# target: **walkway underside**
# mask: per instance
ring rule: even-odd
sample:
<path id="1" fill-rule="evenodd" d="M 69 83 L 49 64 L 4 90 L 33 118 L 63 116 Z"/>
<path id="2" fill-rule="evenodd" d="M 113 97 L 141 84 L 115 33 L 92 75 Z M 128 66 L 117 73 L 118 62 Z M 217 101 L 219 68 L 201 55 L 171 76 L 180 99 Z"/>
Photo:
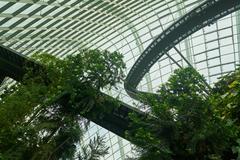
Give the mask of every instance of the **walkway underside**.
<path id="1" fill-rule="evenodd" d="M 208 0 L 203 3 L 188 13 L 180 19 L 173 24 L 156 38 L 146 49 L 141 55 L 135 63 L 126 78 L 124 86 L 128 94 L 132 97 L 136 99 L 141 92 L 136 89 L 138 85 L 144 76 L 157 61 L 166 53 L 177 44 L 183 40 L 190 35 L 202 28 L 213 23 L 219 19 L 239 9 L 240 7 L 240 0 Z M 95 118 L 94 119 L 90 112 L 88 115 L 82 115 L 90 120 L 124 138 L 124 132 L 129 129 L 129 125 L 130 121 L 128 117 L 128 113 L 133 112 L 138 113 L 136 114 L 144 115 L 142 112 L 138 111 L 124 103 L 121 103 L 121 105 L 118 109 L 114 109 L 112 113 L 104 113 L 103 118 L 100 118 L 100 115 Z M 23 64 L 26 63 L 30 66 L 37 68 L 41 66 L 21 55 L 7 48 L 0 46 L 0 76 L 2 81 L 3 77 L 10 77 L 18 81 L 22 80 L 22 77 L 25 72 L 23 69 Z"/>
<path id="2" fill-rule="evenodd" d="M 190 35 L 202 28 L 215 22 L 219 19 L 239 9 L 240 7 L 240 0 L 208 0 L 203 3 L 182 17 L 173 24 L 163 32 L 147 47 L 134 64 L 126 78 L 124 86 L 127 93 L 133 98 L 138 99 L 138 94 L 140 93 L 144 94 L 144 92 L 139 91 L 136 89 L 138 85 L 144 76 L 157 61 L 166 53 L 176 45 Z"/>

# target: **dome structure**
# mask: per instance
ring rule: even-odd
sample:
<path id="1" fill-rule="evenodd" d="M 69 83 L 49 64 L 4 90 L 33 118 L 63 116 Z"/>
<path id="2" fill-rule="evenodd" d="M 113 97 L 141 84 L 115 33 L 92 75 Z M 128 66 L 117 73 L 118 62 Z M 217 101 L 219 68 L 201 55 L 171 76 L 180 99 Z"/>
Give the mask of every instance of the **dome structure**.
<path id="1" fill-rule="evenodd" d="M 160 84 L 164 83 L 175 69 L 188 66 L 192 66 L 201 74 L 203 74 L 210 86 L 220 77 L 236 69 L 240 62 L 240 19 L 239 2 L 231 0 L 117 0 L 84 0 L 80 1 L 76 0 L 0 0 L 0 44 L 15 51 L 24 55 L 29 56 L 36 52 L 42 52 L 51 54 L 58 57 L 62 57 L 72 54 L 77 54 L 80 49 L 94 49 L 107 50 L 112 52 L 117 51 L 123 54 L 126 65 L 125 75 L 127 75 L 125 85 L 120 85 L 118 90 L 103 91 L 114 97 L 118 96 L 120 100 L 130 105 L 137 102 L 133 94 L 136 92 L 156 92 Z M 105 135 L 108 140 L 107 142 L 110 147 L 109 154 L 103 159 L 112 160 L 124 160 L 127 155 L 131 155 L 131 144 L 127 141 L 103 128 L 92 123 L 85 137 L 87 141 L 96 134 Z M 154 50 L 153 42 L 162 42 L 161 36 L 170 37 L 171 33 L 173 38 L 165 41 L 164 45 L 165 49 L 161 46 L 155 50 L 163 53 L 151 57 L 151 49 Z M 131 81 L 135 77 L 140 84 Z M 138 66 L 143 66 L 143 64 L 147 65 L 140 70 Z M 213 5 L 211 6 L 214 11 L 210 10 L 208 5 Z M 190 14 L 200 11 L 198 15 Z M 11 83 L 8 79 L 4 85 Z M 128 89 L 134 84 L 134 89 Z M 179 32 L 174 33 L 180 27 Z M 195 12 L 191 11 L 195 8 Z M 202 18 L 206 16 L 206 20 Z M 186 32 L 182 31 L 186 28 Z M 150 56 L 143 56 L 149 54 Z"/>

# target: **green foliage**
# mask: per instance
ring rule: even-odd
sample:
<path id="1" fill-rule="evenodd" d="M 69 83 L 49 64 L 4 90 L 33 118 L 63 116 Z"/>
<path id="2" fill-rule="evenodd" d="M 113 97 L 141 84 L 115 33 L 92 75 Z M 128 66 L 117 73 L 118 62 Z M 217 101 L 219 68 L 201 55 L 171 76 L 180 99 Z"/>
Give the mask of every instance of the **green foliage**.
<path id="1" fill-rule="evenodd" d="M 19 82 L 5 90 L 1 96 L 0 107 L 0 155 L 1 159 L 67 159 L 72 159 L 77 148 L 77 144 L 81 143 L 84 132 L 88 125 L 88 121 L 80 115 L 90 112 L 89 111 L 94 107 L 102 111 L 107 110 L 107 106 L 105 106 L 109 99 L 102 95 L 100 91 L 103 87 L 113 87 L 122 80 L 124 64 L 122 60 L 122 55 L 116 52 L 111 53 L 107 51 L 91 50 L 82 50 L 79 54 L 68 56 L 62 59 L 46 54 L 34 54 L 32 58 L 43 66 L 43 68 L 26 68 L 27 72 L 24 77 L 22 82 Z M 103 141 L 98 141 L 100 148 L 91 151 L 104 155 L 108 152 L 101 152 L 106 148 Z"/>
<path id="2" fill-rule="evenodd" d="M 142 97 L 148 104 L 150 108 L 150 114 L 145 117 L 139 117 L 136 115 L 130 115 L 130 118 L 135 122 L 131 125 L 133 129 L 127 133 L 134 143 L 140 146 L 139 151 L 140 155 L 140 159 L 146 160 L 149 159 L 153 160 L 170 159 L 227 159 L 236 158 L 236 154 L 231 151 L 233 146 L 235 153 L 238 153 L 238 149 L 236 141 L 239 137 L 239 125 L 234 125 L 238 122 L 236 110 L 240 110 L 238 105 L 236 108 L 232 107 L 239 104 L 239 89 L 238 82 L 239 72 L 233 82 L 229 83 L 228 88 L 224 85 L 217 85 L 213 90 L 209 90 L 203 77 L 197 73 L 193 68 L 185 68 L 176 70 L 173 75 L 169 78 L 168 82 L 162 85 L 158 91 L 159 97 L 158 99 L 152 96 L 146 96 Z M 229 111 L 229 106 L 234 109 Z M 227 83 L 225 82 L 220 82 L 220 84 Z"/>
<path id="3" fill-rule="evenodd" d="M 239 145 L 232 147 L 232 149 L 233 153 L 237 153 L 238 155 L 237 159 L 239 160 L 240 158 L 240 139 L 237 139 L 237 144 Z"/>
<path id="4" fill-rule="evenodd" d="M 99 158 L 103 155 L 106 155 L 108 152 L 109 147 L 106 146 L 106 142 L 104 141 L 104 137 L 101 137 L 98 135 L 92 139 L 90 139 L 90 141 L 88 145 L 81 145 L 81 152 L 79 152 L 77 157 L 78 157 L 79 160 L 96 160 L 101 159 Z"/>
<path id="5" fill-rule="evenodd" d="M 234 123 L 240 126 L 240 116 L 239 118 L 240 112 L 240 69 L 237 69 L 236 71 L 223 77 L 218 83 L 216 83 L 214 90 L 215 95 L 216 95 L 214 100 L 213 100 L 217 107 L 216 108 L 216 109 L 223 119 L 224 118 L 228 118 L 234 121 Z M 223 106 L 225 107 L 220 107 Z"/>

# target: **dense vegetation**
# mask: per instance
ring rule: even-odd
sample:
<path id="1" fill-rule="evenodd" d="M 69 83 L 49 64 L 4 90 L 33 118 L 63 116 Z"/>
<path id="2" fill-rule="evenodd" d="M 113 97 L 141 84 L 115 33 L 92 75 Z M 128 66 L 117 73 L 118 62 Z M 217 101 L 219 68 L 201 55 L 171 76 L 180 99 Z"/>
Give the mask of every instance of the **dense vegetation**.
<path id="1" fill-rule="evenodd" d="M 236 70 L 235 72 L 224 77 L 211 89 L 207 87 L 203 77 L 197 73 L 194 69 L 190 68 L 176 70 L 173 75 L 171 75 L 167 83 L 163 84 L 158 91 L 159 98 L 157 99 L 150 95 L 142 97 L 148 105 L 150 109 L 150 114 L 145 117 L 139 117 L 136 115 L 130 115 L 134 122 L 132 125 L 133 130 L 128 132 L 128 136 L 132 139 L 134 143 L 142 147 L 137 149 L 140 160 L 167 160 L 171 159 L 182 160 L 194 160 L 211 159 L 217 160 L 224 159 L 228 160 L 233 159 L 240 159 L 240 69 Z"/>
<path id="2" fill-rule="evenodd" d="M 90 112 L 92 117 L 98 110 L 109 112 L 109 101 L 113 100 L 103 95 L 100 90 L 104 87 L 113 87 L 123 79 L 123 70 L 125 66 L 119 53 L 110 53 L 106 51 L 92 50 L 82 50 L 79 54 L 68 56 L 62 60 L 47 54 L 34 54 L 33 59 L 44 67 L 39 70 L 30 68 L 26 68 L 27 72 L 22 81 L 5 89 L 0 98 L 0 159 L 44 159 L 71 159 L 76 158 L 80 160 L 96 160 L 107 154 L 108 148 L 105 143 L 104 137 L 97 136 L 87 144 L 83 146 L 82 139 L 83 135 L 88 126 L 89 122 L 81 116 Z M 170 77 L 167 83 L 163 84 L 158 91 L 158 97 L 150 95 L 145 95 L 141 96 L 142 100 L 149 106 L 149 113 L 144 117 L 139 117 L 131 113 L 130 117 L 133 121 L 131 130 L 127 132 L 130 139 L 138 146 L 137 150 L 139 154 L 137 159 L 144 160 L 167 160 L 171 159 L 180 160 L 200 160 L 204 159 L 221 160 L 240 159 L 240 69 L 223 77 L 215 84 L 213 88 L 208 87 L 203 77 L 192 68 L 177 69 Z M 82 151 L 77 154 L 77 150 Z"/>
<path id="3" fill-rule="evenodd" d="M 104 137 L 97 136 L 87 145 L 82 145 L 82 138 L 85 131 L 88 126 L 89 121 L 80 116 L 86 112 L 90 112 L 93 107 L 102 107 L 100 111 L 108 110 L 108 106 L 104 104 L 110 100 L 100 94 L 100 90 L 104 87 L 113 87 L 122 80 L 124 64 L 122 60 L 122 55 L 116 52 L 110 54 L 108 51 L 90 50 L 82 50 L 79 54 L 68 56 L 62 59 L 46 54 L 36 54 L 32 57 L 44 67 L 38 70 L 30 68 L 26 68 L 27 72 L 22 81 L 10 87 L 6 88 L 0 98 L 0 159 L 6 160 L 21 159 L 40 159 L 44 160 L 51 159 L 71 159 L 76 158 L 86 160 L 96 160 L 108 153 L 108 148 L 105 144 Z M 81 153 L 77 154 L 76 150 L 81 150 Z"/>

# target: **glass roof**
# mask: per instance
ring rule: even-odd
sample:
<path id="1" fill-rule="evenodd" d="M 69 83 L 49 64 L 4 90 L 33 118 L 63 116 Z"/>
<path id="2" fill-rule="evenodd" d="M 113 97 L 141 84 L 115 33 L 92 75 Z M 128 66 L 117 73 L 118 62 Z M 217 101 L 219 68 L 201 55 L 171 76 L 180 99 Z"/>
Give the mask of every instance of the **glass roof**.
<path id="1" fill-rule="evenodd" d="M 0 43 L 18 52 L 28 56 L 36 52 L 44 52 L 61 57 L 71 54 L 76 54 L 79 49 L 88 48 L 97 48 L 103 50 L 118 51 L 124 55 L 124 60 L 126 64 L 126 75 L 143 50 L 153 41 L 156 36 L 163 32 L 166 28 L 192 9 L 206 0 L 100 0 L 0 0 Z M 208 83 L 212 84 L 221 76 L 235 69 L 239 63 L 240 57 L 240 12 L 235 12 L 227 16 L 193 34 L 176 46 L 181 53 L 198 71 L 206 77 Z M 176 62 L 181 66 L 187 66 L 187 63 L 180 56 L 175 49 L 171 49 L 168 54 L 162 57 L 149 71 L 138 86 L 139 90 L 151 92 L 155 92 L 160 84 L 166 81 L 171 73 L 179 66 L 174 63 Z M 92 132 L 90 129 L 88 137 L 95 134 L 97 130 L 103 134 L 109 134 L 109 143 L 112 147 L 109 155 L 104 159 L 122 159 L 131 151 L 129 143 L 101 128 L 92 124 Z M 125 102 L 131 105 L 134 100 L 129 97 L 124 90 L 121 84 L 118 90 L 105 91 L 114 97 L 120 94 L 120 99 Z"/>

